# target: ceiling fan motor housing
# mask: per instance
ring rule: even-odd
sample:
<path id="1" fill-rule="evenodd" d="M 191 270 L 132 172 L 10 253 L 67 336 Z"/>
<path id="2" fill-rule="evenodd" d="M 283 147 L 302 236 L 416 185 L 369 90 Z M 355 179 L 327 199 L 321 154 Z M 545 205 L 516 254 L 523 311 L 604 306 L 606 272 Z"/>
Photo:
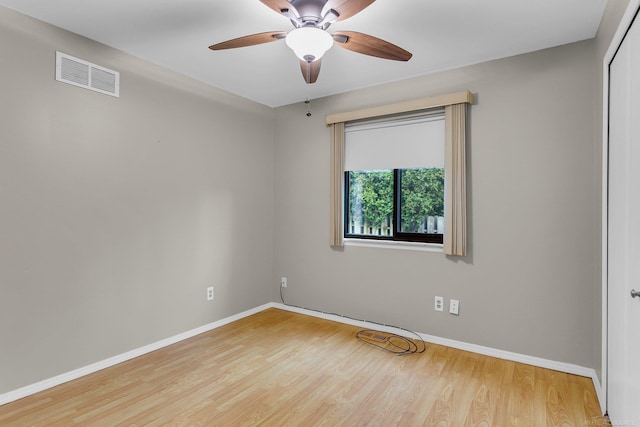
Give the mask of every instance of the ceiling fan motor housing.
<path id="1" fill-rule="evenodd" d="M 304 22 L 318 22 L 321 18 L 322 14 L 322 10 L 327 1 L 328 0 L 288 0 L 294 9 L 297 16 Z"/>
<path id="2" fill-rule="evenodd" d="M 328 0 L 289 0 L 289 4 L 291 4 L 295 18 L 292 20 L 296 26 L 309 26 L 307 25 L 320 26 L 332 22 L 339 15 L 334 10 L 330 9 L 326 11 L 324 10 Z M 289 11 L 286 12 L 290 15 Z"/>

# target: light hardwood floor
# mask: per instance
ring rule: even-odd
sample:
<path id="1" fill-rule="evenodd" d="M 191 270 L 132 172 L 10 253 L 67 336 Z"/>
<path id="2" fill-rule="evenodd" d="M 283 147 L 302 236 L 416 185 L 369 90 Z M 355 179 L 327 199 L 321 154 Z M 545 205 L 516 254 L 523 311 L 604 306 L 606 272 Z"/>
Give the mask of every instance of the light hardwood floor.
<path id="1" fill-rule="evenodd" d="M 354 335 L 360 328 L 275 309 L 268 310 L 201 335 L 71 382 L 0 407 L 0 426 L 383 426 L 533 426 L 577 426 L 604 425 L 595 393 L 590 379 L 479 355 L 429 343 L 426 352 L 419 355 L 395 356 L 358 341 Z"/>

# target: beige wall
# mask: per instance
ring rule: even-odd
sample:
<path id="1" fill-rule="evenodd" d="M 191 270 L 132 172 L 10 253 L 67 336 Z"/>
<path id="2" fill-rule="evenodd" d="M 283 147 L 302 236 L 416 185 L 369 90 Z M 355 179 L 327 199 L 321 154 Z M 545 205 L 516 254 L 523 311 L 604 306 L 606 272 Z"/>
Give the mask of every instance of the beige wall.
<path id="1" fill-rule="evenodd" d="M 0 7 L 0 51 L 2 55 L 0 91 L 0 394 L 104 359 L 266 303 L 271 300 L 273 197 L 273 110 L 211 88 L 106 47 Z M 54 81 L 56 49 L 121 72 L 121 97 L 117 99 Z M 207 286 L 215 286 L 215 301 L 206 302 Z"/>
<path id="2" fill-rule="evenodd" d="M 275 262 L 273 288 L 276 293 L 280 275 L 288 276 L 287 303 L 398 325 L 436 336 L 589 367 L 595 367 L 595 300 L 599 282 L 596 265 L 600 255 L 596 243 L 598 197 L 594 190 L 596 127 L 594 120 L 597 82 L 594 64 L 595 44 L 592 40 L 312 101 L 313 116 L 307 119 L 303 103 L 277 109 L 275 152 Z M 333 250 L 328 246 L 329 134 L 323 123 L 325 114 L 456 91 L 470 89 L 475 95 L 478 103 L 471 107 L 468 164 L 470 250 L 467 258 L 446 258 L 443 254 L 375 248 L 347 247 L 342 251 Z M 434 295 L 460 299 L 460 317 L 433 311 Z"/>
<path id="3" fill-rule="evenodd" d="M 607 50 L 624 14 L 629 3 L 629 0 L 608 0 L 606 8 L 598 30 L 596 39 L 597 45 L 597 58 L 600 71 L 602 67 L 602 61 Z"/>

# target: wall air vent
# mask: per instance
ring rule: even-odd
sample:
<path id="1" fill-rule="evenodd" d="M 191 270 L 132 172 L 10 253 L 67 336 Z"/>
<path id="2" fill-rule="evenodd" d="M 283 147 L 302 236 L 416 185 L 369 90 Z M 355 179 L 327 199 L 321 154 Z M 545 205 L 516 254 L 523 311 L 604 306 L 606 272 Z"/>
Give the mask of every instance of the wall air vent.
<path id="1" fill-rule="evenodd" d="M 76 86 L 84 88 L 112 96 L 119 97 L 119 72 L 105 68 L 60 52 L 56 52 L 56 80 Z"/>

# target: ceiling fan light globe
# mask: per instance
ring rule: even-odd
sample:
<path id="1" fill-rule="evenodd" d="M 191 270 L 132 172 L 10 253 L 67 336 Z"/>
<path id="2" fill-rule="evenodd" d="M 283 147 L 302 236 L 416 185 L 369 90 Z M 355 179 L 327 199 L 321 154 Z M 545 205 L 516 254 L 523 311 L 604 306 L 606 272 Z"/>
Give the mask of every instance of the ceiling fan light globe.
<path id="1" fill-rule="evenodd" d="M 315 61 L 321 58 L 327 50 L 331 48 L 333 44 L 333 37 L 328 33 L 321 29 L 313 27 L 301 27 L 293 30 L 288 33 L 285 40 L 288 47 L 291 48 L 299 59 L 309 62 Z M 308 60 L 313 57 L 312 61 Z"/>

